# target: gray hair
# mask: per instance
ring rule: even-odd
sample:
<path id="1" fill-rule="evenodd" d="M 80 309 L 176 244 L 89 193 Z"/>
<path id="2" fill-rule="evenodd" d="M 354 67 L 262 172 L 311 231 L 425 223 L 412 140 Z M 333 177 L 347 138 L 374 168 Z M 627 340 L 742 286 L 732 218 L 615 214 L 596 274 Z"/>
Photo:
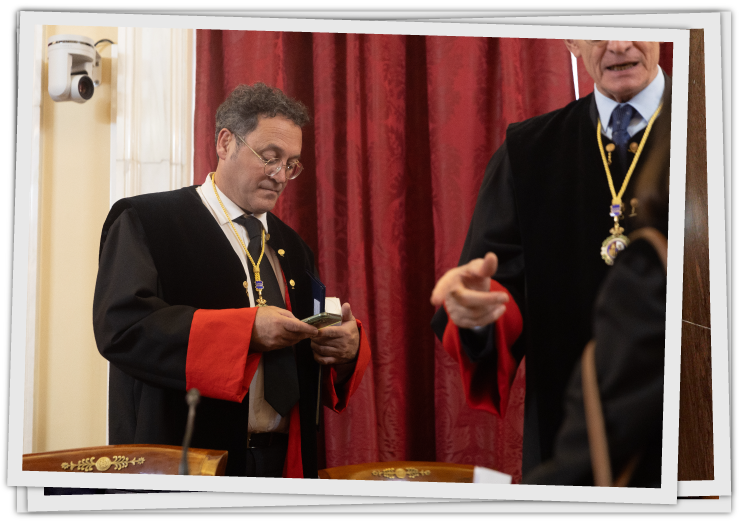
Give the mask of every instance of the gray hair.
<path id="1" fill-rule="evenodd" d="M 271 87 L 261 82 L 257 82 L 251 86 L 241 84 L 235 88 L 229 96 L 217 109 L 215 120 L 215 142 L 217 143 L 219 132 L 224 128 L 243 137 L 254 130 L 257 126 L 259 117 L 271 117 L 281 116 L 288 119 L 301 128 L 311 120 L 307 108 L 300 102 L 289 97 L 279 89 Z"/>

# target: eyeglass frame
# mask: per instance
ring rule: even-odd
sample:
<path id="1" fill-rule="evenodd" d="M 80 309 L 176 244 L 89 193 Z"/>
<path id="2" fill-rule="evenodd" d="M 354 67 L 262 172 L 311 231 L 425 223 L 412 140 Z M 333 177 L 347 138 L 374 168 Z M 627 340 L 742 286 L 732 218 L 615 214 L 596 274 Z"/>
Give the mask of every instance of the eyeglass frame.
<path id="1" fill-rule="evenodd" d="M 288 180 L 292 180 L 298 177 L 304 169 L 302 164 L 299 160 L 289 163 L 280 163 L 273 174 L 267 174 L 268 163 L 275 161 L 280 161 L 279 157 L 267 160 L 264 159 L 252 148 L 246 142 L 239 134 L 232 132 L 236 137 L 244 143 L 257 157 L 260 161 L 264 163 L 264 174 L 272 178 L 280 172 L 285 164 L 286 168 L 293 166 L 298 166 L 299 168 L 298 172 L 293 176 L 288 176 Z"/>

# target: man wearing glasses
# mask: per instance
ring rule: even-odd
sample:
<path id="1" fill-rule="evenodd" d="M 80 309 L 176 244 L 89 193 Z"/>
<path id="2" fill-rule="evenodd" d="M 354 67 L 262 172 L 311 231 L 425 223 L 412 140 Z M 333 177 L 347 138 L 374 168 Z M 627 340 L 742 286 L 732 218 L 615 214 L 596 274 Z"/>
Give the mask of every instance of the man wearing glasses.
<path id="1" fill-rule="evenodd" d="M 109 436 L 111 444 L 143 443 L 181 445 L 187 418 L 186 391 L 196 387 L 201 393 L 191 447 L 229 450 L 227 475 L 271 477 L 317 477 L 316 440 L 320 402 L 337 411 L 342 410 L 361 379 L 370 356 L 367 340 L 348 303 L 342 306 L 342 325 L 318 329 L 300 320 L 315 314 L 313 286 L 318 277 L 311 248 L 289 227 L 270 213 L 287 184 L 301 174 L 302 126 L 310 121 L 305 107 L 276 89 L 260 84 L 238 86 L 216 112 L 217 169 L 200 186 L 124 199 L 113 205 L 102 232 L 99 269 L 94 300 L 94 331 L 99 350 L 110 362 Z"/>
<path id="2" fill-rule="evenodd" d="M 564 392 L 572 370 L 591 335 L 592 306 L 601 284 L 618 253 L 629 244 L 626 235 L 634 229 L 637 202 L 632 192 L 636 178 L 652 150 L 670 145 L 654 138 L 669 124 L 670 81 L 659 68 L 659 42 L 565 40 L 566 46 L 584 65 L 595 82 L 594 93 L 553 112 L 508 126 L 505 140 L 488 164 L 458 267 L 447 272 L 433 289 L 432 304 L 441 307 L 431 324 L 448 352 L 459 362 L 469 405 L 504 416 L 507 408 L 510 389 L 519 361 L 526 356 L 526 393 L 524 409 L 523 475 L 552 456 L 554 440 L 562 423 Z"/>

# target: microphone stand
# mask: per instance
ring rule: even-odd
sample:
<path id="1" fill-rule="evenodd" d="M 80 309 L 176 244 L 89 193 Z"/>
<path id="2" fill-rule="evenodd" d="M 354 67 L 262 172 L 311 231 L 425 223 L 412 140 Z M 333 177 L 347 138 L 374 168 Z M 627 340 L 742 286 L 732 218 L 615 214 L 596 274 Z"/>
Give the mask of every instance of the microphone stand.
<path id="1" fill-rule="evenodd" d="M 188 418 L 183 442 L 182 455 L 179 468 L 179 475 L 189 475 L 187 455 L 194 427 L 195 409 L 200 400 L 200 392 L 196 387 L 189 390 L 186 396 L 186 401 L 189 407 Z"/>

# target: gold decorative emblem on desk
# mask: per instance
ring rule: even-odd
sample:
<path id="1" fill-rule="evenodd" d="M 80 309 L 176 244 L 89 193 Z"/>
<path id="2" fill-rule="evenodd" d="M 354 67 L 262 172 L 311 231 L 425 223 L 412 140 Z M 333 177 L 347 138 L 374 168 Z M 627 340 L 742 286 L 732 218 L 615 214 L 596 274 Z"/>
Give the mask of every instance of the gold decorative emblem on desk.
<path id="1" fill-rule="evenodd" d="M 372 476 L 378 477 L 382 477 L 390 479 L 403 479 L 407 476 L 409 478 L 415 478 L 421 476 L 430 476 L 431 474 L 430 470 L 419 470 L 413 467 L 406 468 L 386 468 L 382 470 L 372 470 Z"/>
<path id="2" fill-rule="evenodd" d="M 101 471 L 105 471 L 108 470 L 112 463 L 112 461 L 107 457 L 102 457 L 97 460 L 97 461 L 95 465 L 97 470 Z"/>
<path id="3" fill-rule="evenodd" d="M 112 465 L 117 471 L 126 468 L 130 465 L 142 465 L 146 460 L 142 457 L 130 459 L 124 456 L 114 456 L 112 460 L 107 457 L 101 457 L 97 460 L 93 457 L 81 459 L 77 463 L 71 462 L 61 464 L 62 469 L 71 471 L 75 470 L 88 472 L 93 471 L 94 467 L 100 472 L 107 471 Z"/>

